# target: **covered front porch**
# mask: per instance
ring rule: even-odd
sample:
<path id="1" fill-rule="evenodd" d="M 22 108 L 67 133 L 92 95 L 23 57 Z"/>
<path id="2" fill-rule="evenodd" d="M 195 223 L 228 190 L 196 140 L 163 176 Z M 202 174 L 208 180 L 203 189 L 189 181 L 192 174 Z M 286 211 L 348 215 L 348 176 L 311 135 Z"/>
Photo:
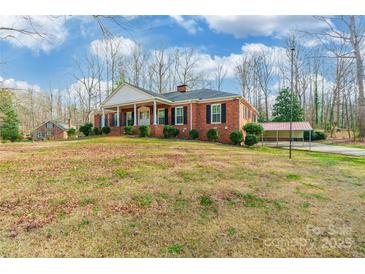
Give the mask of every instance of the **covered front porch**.
<path id="1" fill-rule="evenodd" d="M 99 127 L 107 126 L 111 128 L 111 135 L 122 135 L 124 132 L 124 126 L 134 126 L 137 130 L 139 126 L 146 125 L 150 126 L 154 136 L 157 132 L 161 132 L 161 136 L 165 124 L 169 124 L 169 113 L 170 107 L 163 102 L 156 100 L 152 101 L 135 103 L 131 104 L 115 105 L 117 106 L 103 108 L 101 113 L 99 116 L 99 121 L 95 121 L 95 125 Z"/>

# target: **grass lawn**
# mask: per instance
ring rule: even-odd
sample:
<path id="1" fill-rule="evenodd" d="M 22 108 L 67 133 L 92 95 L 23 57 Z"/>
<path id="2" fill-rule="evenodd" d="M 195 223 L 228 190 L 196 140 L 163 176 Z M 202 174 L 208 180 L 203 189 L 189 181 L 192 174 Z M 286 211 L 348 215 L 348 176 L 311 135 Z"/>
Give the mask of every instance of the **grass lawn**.
<path id="1" fill-rule="evenodd" d="M 294 161 L 287 160 L 288 151 L 261 147 L 251 149 L 211 143 L 127 137 L 107 137 L 76 141 L 5 144 L 0 145 L 0 256 L 7 257 L 365 257 L 365 158 L 360 158 L 299 151 L 294 152 Z"/>

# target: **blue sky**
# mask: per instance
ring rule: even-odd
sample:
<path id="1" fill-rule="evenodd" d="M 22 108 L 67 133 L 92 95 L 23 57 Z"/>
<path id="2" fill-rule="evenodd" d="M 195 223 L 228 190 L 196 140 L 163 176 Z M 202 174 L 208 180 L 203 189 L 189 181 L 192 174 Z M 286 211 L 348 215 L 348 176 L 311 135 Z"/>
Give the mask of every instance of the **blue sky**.
<path id="1" fill-rule="evenodd" d="M 151 49 L 162 47 L 193 47 L 202 54 L 206 54 L 213 58 L 223 58 L 242 53 L 242 46 L 262 44 L 271 47 L 283 45 L 283 38 L 291 31 L 300 27 L 309 30 L 319 30 L 325 27 L 311 16 L 171 16 L 134 16 L 123 19 L 126 25 L 125 29 L 113 27 L 116 35 L 140 43 L 145 47 Z M 103 38 L 95 21 L 89 16 L 74 17 L 40 18 L 38 24 L 47 31 L 51 33 L 50 37 L 44 41 L 30 38 L 24 39 L 20 37 L 13 41 L 0 40 L 0 80 L 7 80 L 8 85 L 17 85 L 19 81 L 22 87 L 28 85 L 36 85 L 45 90 L 52 88 L 64 89 L 74 81 L 71 74 L 75 67 L 73 59 L 90 50 L 90 44 L 94 41 Z M 10 23 L 15 24 L 21 24 L 16 17 L 0 17 L 0 24 Z M 224 87 L 234 90 L 239 88 L 234 82 L 233 77 L 228 77 Z"/>

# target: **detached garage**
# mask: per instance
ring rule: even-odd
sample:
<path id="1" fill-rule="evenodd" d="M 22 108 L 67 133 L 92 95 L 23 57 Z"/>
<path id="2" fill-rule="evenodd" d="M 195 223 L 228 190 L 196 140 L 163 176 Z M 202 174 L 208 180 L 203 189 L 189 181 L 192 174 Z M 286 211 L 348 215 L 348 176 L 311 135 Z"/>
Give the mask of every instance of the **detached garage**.
<path id="1" fill-rule="evenodd" d="M 279 142 L 280 141 L 290 141 L 290 122 L 267 122 L 265 123 L 259 123 L 264 127 L 264 132 L 262 137 L 264 141 L 272 142 L 273 141 Z M 292 141 L 304 141 L 304 132 L 313 130 L 309 122 L 292 122 Z"/>

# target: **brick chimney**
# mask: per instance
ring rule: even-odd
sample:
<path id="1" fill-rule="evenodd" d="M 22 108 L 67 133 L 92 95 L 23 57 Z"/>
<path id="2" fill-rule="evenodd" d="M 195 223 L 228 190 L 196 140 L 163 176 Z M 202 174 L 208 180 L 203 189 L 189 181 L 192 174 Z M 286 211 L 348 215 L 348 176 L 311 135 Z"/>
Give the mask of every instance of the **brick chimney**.
<path id="1" fill-rule="evenodd" d="M 68 128 L 70 129 L 72 126 L 71 118 L 69 118 L 68 121 Z"/>
<path id="2" fill-rule="evenodd" d="M 188 91 L 188 86 L 185 84 L 177 86 L 177 90 L 178 92 L 182 92 L 183 93 Z"/>

